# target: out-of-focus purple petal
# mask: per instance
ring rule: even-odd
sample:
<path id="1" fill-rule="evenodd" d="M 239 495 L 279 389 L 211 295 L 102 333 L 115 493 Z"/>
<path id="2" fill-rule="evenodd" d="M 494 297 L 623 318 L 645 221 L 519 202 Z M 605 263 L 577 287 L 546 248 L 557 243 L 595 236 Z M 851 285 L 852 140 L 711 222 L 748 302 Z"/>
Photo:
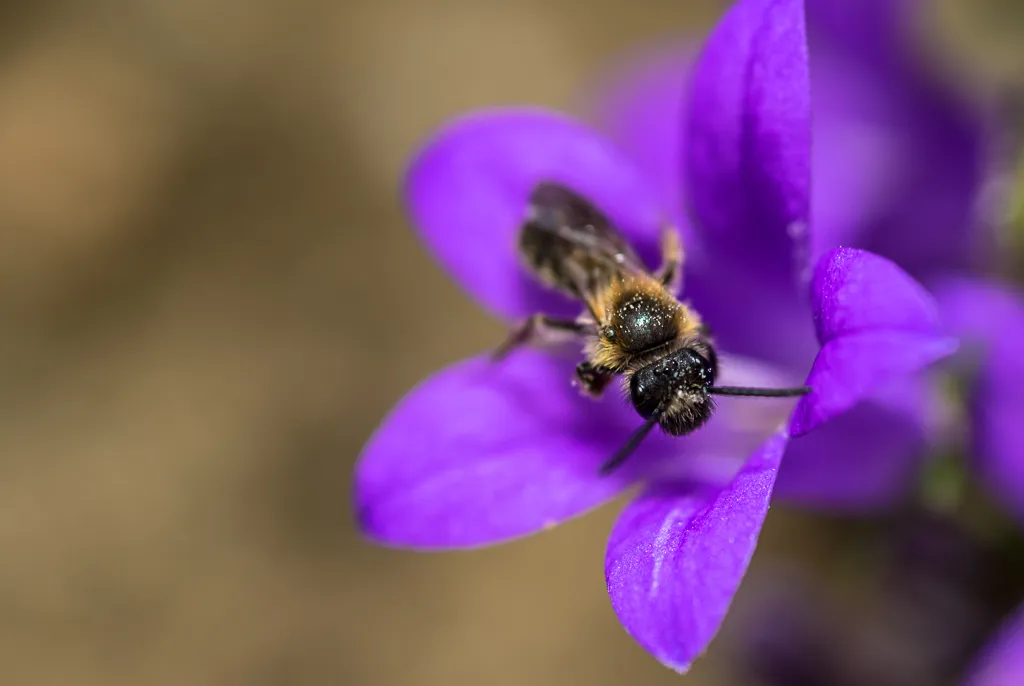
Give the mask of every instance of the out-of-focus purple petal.
<path id="1" fill-rule="evenodd" d="M 978 197 L 993 160 L 993 128 L 981 106 L 971 100 L 967 90 L 940 75 L 914 33 L 914 3 L 904 0 L 807 0 L 807 30 L 811 48 L 814 91 L 814 200 L 812 208 L 815 255 L 845 242 L 889 257 L 917 278 L 928 281 L 943 270 L 967 268 L 983 260 L 991 247 L 991 236 L 982 231 L 977 219 Z"/>
<path id="2" fill-rule="evenodd" d="M 665 207 L 671 210 L 676 223 L 680 226 L 688 248 L 695 244 L 683 201 L 682 161 L 685 144 L 682 122 L 687 102 L 687 89 L 696 49 L 682 41 L 676 44 L 646 50 L 625 56 L 604 76 L 588 104 L 596 122 L 641 169 L 658 189 Z"/>
<path id="3" fill-rule="evenodd" d="M 772 265 L 775 270 L 789 275 L 797 265 L 797 257 L 806 247 L 810 197 L 811 148 L 810 84 L 803 0 L 740 0 L 730 9 L 706 41 L 694 71 L 686 122 L 684 166 L 687 196 L 704 237 L 718 249 Z"/>
<path id="4" fill-rule="evenodd" d="M 964 340 L 966 348 L 982 351 L 993 341 L 1001 339 L 1019 340 L 1024 324 L 1024 293 L 1011 287 L 997 282 L 963 278 L 949 278 L 935 285 L 934 291 L 944 325 L 953 333 Z"/>
<path id="5" fill-rule="evenodd" d="M 891 212 L 891 204 L 903 205 L 900 196 L 891 190 L 900 186 L 906 170 L 913 167 L 906 143 L 916 132 L 906 130 L 915 126 L 914 117 L 903 115 L 909 101 L 903 85 L 890 68 L 895 44 L 903 50 L 907 43 L 904 0 L 863 0 L 853 3 L 843 0 L 805 0 L 813 89 L 813 166 L 812 237 L 814 257 L 842 245 L 863 246 L 873 226 Z"/>
<path id="6" fill-rule="evenodd" d="M 754 453 L 732 482 L 721 491 L 706 489 L 687 492 L 662 486 L 646 492 L 624 510 L 611 535 L 606 558 L 606 578 L 613 607 L 628 632 L 663 664 L 684 673 L 715 636 L 751 559 L 769 506 L 772 490 L 788 437 L 779 431 Z"/>
<path id="7" fill-rule="evenodd" d="M 1011 686 L 1024 683 L 1024 608 L 1007 621 L 991 644 L 982 652 L 981 656 L 971 670 L 965 686 Z"/>
<path id="8" fill-rule="evenodd" d="M 485 356 L 461 362 L 431 377 L 410 392 L 388 416 L 365 447 L 356 470 L 356 499 L 362 531 L 384 544 L 425 549 L 463 547 L 494 543 L 541 530 L 596 506 L 618 495 L 631 481 L 628 469 L 601 479 L 596 471 L 639 422 L 619 403 L 594 403 L 570 386 L 572 364 L 540 352 L 524 350 L 496 364 Z"/>
<path id="9" fill-rule="evenodd" d="M 928 387 L 920 379 L 902 380 L 884 389 L 810 433 L 790 441 L 775 490 L 776 498 L 791 504 L 807 508 L 856 512 L 885 508 L 908 493 L 925 453 L 930 414 Z"/>
<path id="10" fill-rule="evenodd" d="M 991 282 L 957 280 L 947 282 L 937 289 L 937 295 L 942 311 L 952 330 L 963 338 L 965 350 L 958 358 L 974 367 L 975 376 L 971 394 L 968 399 L 972 424 L 973 458 L 976 472 L 990 490 L 1024 524 L 1024 372 L 1024 357 L 1021 352 L 1024 341 L 1024 295 L 1010 288 Z"/>
<path id="11" fill-rule="evenodd" d="M 811 238 L 813 258 L 842 245 L 863 246 L 874 226 L 891 212 L 890 205 L 903 206 L 903 199 L 891 190 L 900 186 L 904 172 L 910 164 L 905 148 L 908 135 L 899 125 L 886 123 L 874 110 L 892 106 L 892 100 L 902 97 L 879 84 L 874 73 L 864 76 L 856 66 L 830 60 L 827 51 L 816 51 L 812 41 L 813 120 L 811 224 L 814 228 Z"/>
<path id="12" fill-rule="evenodd" d="M 800 436 L 852 407 L 883 384 L 893 382 L 953 353 L 959 344 L 940 327 L 936 302 L 922 287 L 888 260 L 867 252 L 844 248 L 827 253 L 818 262 L 812 282 L 812 300 L 815 325 L 822 346 L 806 382 L 814 391 L 802 398 L 794 413 L 791 429 L 794 436 Z"/>
<path id="13" fill-rule="evenodd" d="M 935 275 L 951 270 L 966 270 L 983 264 L 990 258 L 994 237 L 984 229 L 979 199 L 992 162 L 987 124 L 978 112 L 942 93 L 918 93 L 914 109 L 904 114 L 906 120 L 898 124 L 900 141 L 898 176 L 890 175 L 894 182 L 888 186 L 889 200 L 867 224 L 861 245 L 905 266 L 908 272 L 924 280 L 931 280 Z"/>
<path id="14" fill-rule="evenodd" d="M 861 58 L 877 65 L 883 60 L 890 60 L 910 47 L 913 39 L 911 35 L 914 5 L 920 0 L 859 0 L 855 4 L 845 0 L 805 0 L 809 33 L 813 43 L 818 31 L 826 35 L 832 50 L 842 49 L 844 53 L 858 51 L 862 53 Z"/>
<path id="15" fill-rule="evenodd" d="M 534 185 L 543 180 L 562 182 L 590 199 L 609 216 L 646 259 L 655 260 L 660 226 L 668 217 L 649 181 L 608 139 L 569 117 L 538 109 L 510 108 L 477 112 L 456 120 L 438 133 L 417 155 L 408 172 L 405 185 L 405 198 L 410 214 L 428 246 L 462 285 L 488 308 L 504 317 L 517 318 L 539 311 L 558 314 L 576 314 L 580 308 L 535 283 L 517 261 L 516 233 L 525 215 L 527 198 Z"/>

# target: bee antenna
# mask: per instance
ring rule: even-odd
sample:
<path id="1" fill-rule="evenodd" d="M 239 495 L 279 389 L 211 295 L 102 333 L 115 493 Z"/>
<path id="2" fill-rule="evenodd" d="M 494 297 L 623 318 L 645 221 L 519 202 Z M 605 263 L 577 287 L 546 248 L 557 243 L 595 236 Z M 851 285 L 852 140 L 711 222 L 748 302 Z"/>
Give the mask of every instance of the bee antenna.
<path id="1" fill-rule="evenodd" d="M 598 472 L 600 476 L 606 476 L 620 466 L 632 453 L 639 445 L 651 430 L 660 418 L 662 414 L 660 410 L 649 418 L 628 440 L 614 455 L 601 465 Z"/>
<path id="2" fill-rule="evenodd" d="M 757 388 L 725 386 L 719 386 L 708 389 L 709 393 L 717 395 L 758 397 L 786 397 L 801 396 L 811 392 L 812 388 L 808 386 L 789 388 Z"/>

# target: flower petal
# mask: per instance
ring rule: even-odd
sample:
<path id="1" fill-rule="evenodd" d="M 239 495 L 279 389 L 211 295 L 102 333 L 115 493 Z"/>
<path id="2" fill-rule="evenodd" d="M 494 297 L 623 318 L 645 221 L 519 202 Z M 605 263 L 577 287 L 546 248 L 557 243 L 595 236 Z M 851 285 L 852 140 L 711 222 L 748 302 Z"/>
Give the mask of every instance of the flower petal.
<path id="1" fill-rule="evenodd" d="M 730 9 L 707 40 L 694 72 L 686 124 L 685 180 L 688 199 L 707 241 L 724 251 L 743 254 L 750 262 L 766 262 L 782 273 L 792 274 L 796 258 L 806 247 L 810 194 L 811 139 L 810 86 L 803 0 L 740 0 Z"/>
<path id="2" fill-rule="evenodd" d="M 776 487 L 776 498 L 802 507 L 834 511 L 861 512 L 884 508 L 908 493 L 923 458 L 927 442 L 929 388 L 915 378 L 875 394 L 811 433 L 790 441 Z"/>
<path id="3" fill-rule="evenodd" d="M 964 682 L 969 686 L 1006 686 L 1024 683 L 1024 607 L 1006 622 L 993 642 L 983 651 L 981 656 L 970 672 L 969 678 Z"/>
<path id="4" fill-rule="evenodd" d="M 406 203 L 414 221 L 431 250 L 462 285 L 488 308 L 505 317 L 518 318 L 540 311 L 559 314 L 577 314 L 580 307 L 538 285 L 518 263 L 515 235 L 525 215 L 527 198 L 533 186 L 545 179 L 568 185 L 600 207 L 648 260 L 657 256 L 659 227 L 667 218 L 655 191 L 628 159 L 600 134 L 567 117 L 540 109 L 510 108 L 472 113 L 448 125 L 421 150 L 408 171 L 405 189 Z"/>
<path id="5" fill-rule="evenodd" d="M 662 663 L 684 673 L 715 636 L 751 559 L 769 503 L 780 461 L 788 438 L 781 430 L 754 453 L 732 482 L 722 490 L 703 489 L 687 492 L 665 486 L 649 490 L 627 507 L 613 529 L 606 558 L 606 580 L 613 607 L 627 631 Z"/>
<path id="6" fill-rule="evenodd" d="M 875 63 L 884 59 L 891 59 L 906 52 L 912 26 L 914 5 L 919 0 L 860 0 L 853 4 L 845 0 L 806 0 L 808 24 L 820 31 L 828 33 L 831 43 L 840 45 L 847 50 L 860 50 Z"/>
<path id="7" fill-rule="evenodd" d="M 938 307 L 933 297 L 925 289 L 891 261 L 865 251 L 846 248 L 840 248 L 827 253 L 818 263 L 812 284 L 812 304 L 815 326 L 819 341 L 824 344 L 840 336 L 883 329 L 891 329 L 921 333 L 935 333 L 940 327 Z"/>
<path id="8" fill-rule="evenodd" d="M 891 258 L 916 277 L 928 280 L 939 271 L 966 267 L 982 258 L 991 238 L 981 231 L 975 215 L 979 196 L 993 160 L 992 131 L 986 116 L 954 82 L 936 73 L 935 64 L 915 43 L 915 4 L 901 0 L 807 0 L 807 19 L 814 89 L 814 187 L 813 220 L 816 254 L 847 242 Z"/>
<path id="9" fill-rule="evenodd" d="M 794 436 L 802 435 L 835 416 L 850 409 L 881 385 L 912 373 L 954 352 L 959 344 L 941 330 L 936 302 L 924 289 L 894 264 L 873 254 L 853 249 L 839 249 L 826 254 L 819 260 L 812 283 L 812 300 L 815 325 L 822 346 L 806 382 L 814 391 L 802 398 L 794 413 L 791 429 Z"/>
<path id="10" fill-rule="evenodd" d="M 809 322 L 806 299 L 793 290 L 790 275 L 781 276 L 763 261 L 742 262 L 701 243 L 705 237 L 692 224 L 685 209 L 687 201 L 683 198 L 682 161 L 686 149 L 685 128 L 680 125 L 687 106 L 687 89 L 693 66 L 693 49 L 682 40 L 675 44 L 624 56 L 605 77 L 591 108 L 599 124 L 639 164 L 659 190 L 666 206 L 671 208 L 682 233 L 686 254 L 684 293 L 714 333 L 717 344 L 735 354 L 758 358 L 805 374 L 817 350 Z"/>
<path id="11" fill-rule="evenodd" d="M 817 350 L 803 293 L 794 292 L 791 274 L 781 275 L 763 260 L 743 262 L 701 243 L 704 237 L 693 227 L 685 211 L 681 162 L 685 153 L 684 127 L 680 125 L 687 103 L 686 87 L 692 72 L 693 50 L 683 39 L 675 43 L 625 55 L 607 72 L 591 100 L 590 108 L 599 124 L 643 169 L 659 190 L 666 206 L 672 208 L 686 247 L 685 283 L 683 292 L 712 330 L 720 347 L 737 354 L 760 358 L 805 375 Z"/>
<path id="12" fill-rule="evenodd" d="M 497 542 L 538 531 L 595 507 L 619 494 L 630 482 L 629 469 L 601 479 L 596 469 L 641 421 L 619 403 L 596 403 L 583 397 L 570 384 L 572 365 L 539 352 L 524 350 L 497 364 L 484 356 L 459 363 L 431 377 L 409 393 L 389 415 L 366 446 L 356 469 L 356 499 L 363 532 L 383 543 L 418 548 L 465 547 Z M 658 441 L 651 441 L 641 448 L 650 450 Z"/>
<path id="13" fill-rule="evenodd" d="M 893 84 L 880 83 L 876 73 L 848 60 L 831 59 L 829 41 L 821 39 L 815 43 L 812 31 L 812 77 L 814 86 L 813 103 L 814 108 L 812 161 L 813 189 L 811 221 L 813 227 L 812 254 L 813 258 L 842 245 L 864 246 L 876 224 L 894 212 L 903 210 L 903 196 L 892 191 L 904 183 L 904 172 L 909 166 L 906 125 L 892 121 L 877 111 L 892 108 L 902 95 Z M 809 30 L 813 29 L 811 9 L 816 5 L 812 2 L 808 9 Z M 924 229 L 921 222 L 915 221 L 911 226 Z"/>
<path id="14" fill-rule="evenodd" d="M 478 546 L 533 533 L 597 506 L 616 496 L 639 477 L 719 483 L 726 483 L 738 467 L 735 456 L 752 451 L 789 412 L 784 399 L 766 399 L 757 405 L 761 416 L 752 416 L 748 399 L 723 398 L 713 422 L 696 434 L 680 439 L 655 432 L 645 440 L 626 464 L 608 477 L 598 477 L 598 468 L 643 422 L 612 388 L 600 403 L 584 397 L 571 385 L 573 362 L 534 350 L 521 350 L 497 364 L 485 356 L 465 361 L 436 374 L 411 391 L 383 422 L 365 448 L 356 469 L 355 499 L 362 531 L 382 543 L 424 549 Z M 772 370 L 741 358 L 723 357 L 723 384 L 762 385 L 776 377 Z"/>
<path id="15" fill-rule="evenodd" d="M 956 339 L 940 336 L 888 330 L 849 335 L 836 339 L 823 346 L 805 383 L 814 389 L 799 402 L 792 418 L 791 429 L 794 436 L 802 436 L 829 420 L 849 410 L 873 391 L 881 384 L 915 372 L 955 352 L 958 346 Z"/>
<path id="16" fill-rule="evenodd" d="M 724 349 L 745 356 L 758 358 L 805 376 L 818 349 L 806 296 L 794 290 L 792 280 L 781 281 L 758 264 L 742 265 L 731 259 L 697 254 L 691 259 L 688 254 L 683 293 L 709 327 L 717 343 Z"/>
<path id="17" fill-rule="evenodd" d="M 945 283 L 937 292 L 942 311 L 952 329 L 965 340 L 964 362 L 976 365 L 974 381 L 968 401 L 972 425 L 973 457 L 976 473 L 989 489 L 1020 521 L 1024 523 L 1024 426 L 1020 420 L 1024 415 L 1024 363 L 1020 351 L 1024 335 L 1024 296 L 1010 288 L 991 283 L 960 280 Z"/>
<path id="18" fill-rule="evenodd" d="M 1002 339 L 1011 340 L 1020 340 L 1024 325 L 1024 293 L 995 281 L 987 281 L 963 278 L 952 278 L 936 284 L 935 295 L 944 324 L 956 335 L 964 340 L 965 346 L 982 352 L 994 341 Z"/>

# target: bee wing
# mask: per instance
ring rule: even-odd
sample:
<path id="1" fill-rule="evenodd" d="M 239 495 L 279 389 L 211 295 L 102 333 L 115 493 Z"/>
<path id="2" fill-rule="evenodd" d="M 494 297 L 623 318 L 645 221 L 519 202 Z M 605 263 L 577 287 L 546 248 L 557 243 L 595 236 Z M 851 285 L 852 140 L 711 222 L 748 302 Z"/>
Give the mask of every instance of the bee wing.
<path id="1" fill-rule="evenodd" d="M 534 188 L 529 200 L 530 213 L 528 220 L 540 228 L 551 232 L 574 248 L 596 260 L 602 260 L 619 270 L 647 273 L 647 269 L 631 245 L 615 228 L 603 212 L 588 200 L 566 187 L 552 182 L 542 182 Z"/>
<path id="2" fill-rule="evenodd" d="M 649 273 L 632 246 L 595 205 L 565 186 L 550 182 L 542 182 L 535 187 L 529 198 L 529 211 L 521 238 L 524 253 L 530 256 L 538 275 L 550 284 L 575 296 L 587 304 L 592 313 L 600 309 L 604 292 L 617 275 L 634 273 L 641 274 Z"/>

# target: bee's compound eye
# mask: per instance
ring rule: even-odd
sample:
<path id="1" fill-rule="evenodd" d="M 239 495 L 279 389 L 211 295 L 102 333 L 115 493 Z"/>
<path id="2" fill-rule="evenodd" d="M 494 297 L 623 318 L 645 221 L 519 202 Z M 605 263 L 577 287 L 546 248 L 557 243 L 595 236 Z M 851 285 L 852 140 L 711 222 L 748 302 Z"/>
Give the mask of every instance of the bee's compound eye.
<path id="1" fill-rule="evenodd" d="M 611 326 L 607 326 L 602 329 L 601 333 L 603 337 L 609 340 L 614 340 L 616 335 L 615 329 Z"/>

